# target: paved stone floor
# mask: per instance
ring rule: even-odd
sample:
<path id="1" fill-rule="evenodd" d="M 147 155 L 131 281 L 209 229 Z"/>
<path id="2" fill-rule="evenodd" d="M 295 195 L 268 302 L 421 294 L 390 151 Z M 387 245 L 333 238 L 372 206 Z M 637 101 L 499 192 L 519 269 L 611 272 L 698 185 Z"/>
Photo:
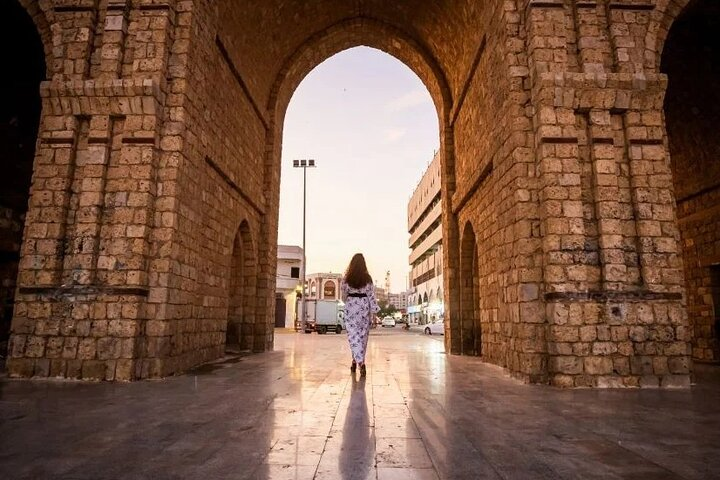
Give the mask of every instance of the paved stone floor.
<path id="1" fill-rule="evenodd" d="M 0 479 L 381 479 L 720 479 L 720 371 L 717 367 L 700 369 L 697 385 L 687 391 L 627 390 L 618 391 L 562 390 L 521 384 L 475 358 L 446 356 L 440 339 L 395 330 L 374 332 L 370 340 L 369 373 L 366 381 L 349 375 L 346 335 L 277 334 L 275 352 L 233 359 L 175 378 L 126 384 L 95 384 L 53 381 L 0 381 Z"/>

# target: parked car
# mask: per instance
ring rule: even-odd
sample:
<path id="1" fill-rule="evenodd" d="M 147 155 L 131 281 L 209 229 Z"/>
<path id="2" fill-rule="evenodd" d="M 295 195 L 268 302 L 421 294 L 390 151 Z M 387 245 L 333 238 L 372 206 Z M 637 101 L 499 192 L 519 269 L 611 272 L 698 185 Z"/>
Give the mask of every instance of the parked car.
<path id="1" fill-rule="evenodd" d="M 388 316 L 383 318 L 382 322 L 382 326 L 385 327 L 395 327 L 396 325 L 395 319 L 392 317 Z"/>
<path id="2" fill-rule="evenodd" d="M 428 335 L 444 335 L 444 319 L 441 318 L 432 323 L 428 324 L 424 329 L 424 333 Z"/>

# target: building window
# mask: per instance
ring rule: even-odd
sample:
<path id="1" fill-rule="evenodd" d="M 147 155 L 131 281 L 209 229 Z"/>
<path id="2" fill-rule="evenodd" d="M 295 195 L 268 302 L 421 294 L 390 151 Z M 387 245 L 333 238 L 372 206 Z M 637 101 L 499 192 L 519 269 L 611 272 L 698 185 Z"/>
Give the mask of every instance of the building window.
<path id="1" fill-rule="evenodd" d="M 331 281 L 324 282 L 323 293 L 324 298 L 329 299 L 335 299 L 336 295 L 336 287 L 335 282 Z"/>
<path id="2" fill-rule="evenodd" d="M 300 268 L 298 267 L 291 267 L 291 272 L 290 274 L 291 278 L 299 278 L 300 276 Z"/>

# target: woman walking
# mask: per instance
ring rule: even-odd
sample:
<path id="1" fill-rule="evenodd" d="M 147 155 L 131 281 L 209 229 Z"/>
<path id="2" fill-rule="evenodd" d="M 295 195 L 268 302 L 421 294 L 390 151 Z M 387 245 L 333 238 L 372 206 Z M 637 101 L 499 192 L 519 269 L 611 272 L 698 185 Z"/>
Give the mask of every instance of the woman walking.
<path id="1" fill-rule="evenodd" d="M 363 254 L 357 253 L 352 258 L 345 273 L 341 286 L 342 298 L 345 303 L 345 323 L 348 334 L 348 339 L 353 358 L 350 371 L 355 372 L 359 364 L 361 376 L 366 376 L 365 358 L 370 325 L 375 315 L 380 309 L 377 302 L 373 282 L 367 268 Z"/>

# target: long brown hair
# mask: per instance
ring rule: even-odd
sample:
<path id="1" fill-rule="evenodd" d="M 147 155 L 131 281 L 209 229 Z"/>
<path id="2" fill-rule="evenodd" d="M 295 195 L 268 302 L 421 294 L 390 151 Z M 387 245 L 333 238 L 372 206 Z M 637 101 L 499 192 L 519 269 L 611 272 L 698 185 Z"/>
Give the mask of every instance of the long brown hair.
<path id="1" fill-rule="evenodd" d="M 356 253 L 352 258 L 347 268 L 344 277 L 344 282 L 353 288 L 361 288 L 368 284 L 372 284 L 373 280 L 368 271 L 364 257 L 361 253 Z"/>

